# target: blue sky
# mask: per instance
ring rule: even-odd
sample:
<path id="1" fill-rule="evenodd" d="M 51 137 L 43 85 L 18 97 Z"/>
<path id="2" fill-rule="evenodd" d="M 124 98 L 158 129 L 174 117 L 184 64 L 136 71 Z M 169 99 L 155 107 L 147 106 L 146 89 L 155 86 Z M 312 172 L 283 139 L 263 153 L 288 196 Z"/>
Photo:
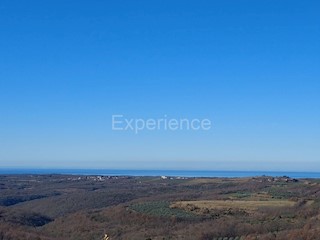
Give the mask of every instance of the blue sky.
<path id="1" fill-rule="evenodd" d="M 256 1 L 250 0 L 204 1 L 28 1 L 2 0 L 0 7 L 0 167 L 164 169 L 263 170 L 320 171 L 320 3 L 316 1 L 276 0 Z M 111 114 L 122 114 L 131 118 L 157 118 L 166 115 L 173 118 L 209 118 L 214 123 L 211 131 L 144 131 L 137 135 L 131 132 L 115 132 L 111 130 Z"/>

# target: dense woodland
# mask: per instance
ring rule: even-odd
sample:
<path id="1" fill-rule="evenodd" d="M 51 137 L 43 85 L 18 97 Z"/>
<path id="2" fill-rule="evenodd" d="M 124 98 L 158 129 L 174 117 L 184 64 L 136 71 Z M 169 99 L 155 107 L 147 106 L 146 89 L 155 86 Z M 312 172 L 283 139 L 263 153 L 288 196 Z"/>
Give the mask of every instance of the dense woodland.
<path id="1" fill-rule="evenodd" d="M 1 175 L 0 180 L 0 240 L 73 240 L 102 240 L 107 234 L 110 240 L 116 239 L 133 240 L 194 239 L 205 240 L 248 240 L 259 239 L 264 240 L 283 239 L 305 240 L 320 239 L 320 180 L 312 179 L 302 179 L 296 180 L 285 176 L 276 178 L 266 176 L 251 178 L 181 178 L 82 176 L 64 175 Z"/>

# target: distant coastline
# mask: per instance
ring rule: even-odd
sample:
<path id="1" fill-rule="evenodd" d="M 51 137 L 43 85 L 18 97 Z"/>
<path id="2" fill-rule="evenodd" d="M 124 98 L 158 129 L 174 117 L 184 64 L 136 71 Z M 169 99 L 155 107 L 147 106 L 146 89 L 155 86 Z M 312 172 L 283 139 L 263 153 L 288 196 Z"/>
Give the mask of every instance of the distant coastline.
<path id="1" fill-rule="evenodd" d="M 15 168 L 0 168 L 0 175 L 15 174 L 59 174 L 82 175 L 90 175 L 129 176 L 159 176 L 194 177 L 224 177 L 228 178 L 235 177 L 247 177 L 264 176 L 262 175 L 275 177 L 278 176 L 288 176 L 292 178 L 320 178 L 320 172 L 301 172 L 279 171 L 221 171 L 207 170 L 203 171 L 199 170 L 125 170 L 117 169 L 119 170 L 107 169 L 47 169 Z"/>

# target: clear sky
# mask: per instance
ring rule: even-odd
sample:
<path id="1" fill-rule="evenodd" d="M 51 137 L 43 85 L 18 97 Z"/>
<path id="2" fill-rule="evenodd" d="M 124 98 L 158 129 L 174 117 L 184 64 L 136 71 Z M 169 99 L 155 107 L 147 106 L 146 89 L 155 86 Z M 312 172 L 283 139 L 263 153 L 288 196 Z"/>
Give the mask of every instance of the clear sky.
<path id="1" fill-rule="evenodd" d="M 0 167 L 158 169 L 249 170 L 320 171 L 320 1 L 270 0 L 176 1 L 172 0 L 152 1 L 79 1 L 58 0 L 52 1 L 31 1 L 0 0 Z M 166 116 L 174 118 L 210 118 L 214 127 L 209 131 L 143 131 L 137 135 L 132 132 L 111 131 L 111 114 L 121 114 L 133 118 L 156 118 Z"/>

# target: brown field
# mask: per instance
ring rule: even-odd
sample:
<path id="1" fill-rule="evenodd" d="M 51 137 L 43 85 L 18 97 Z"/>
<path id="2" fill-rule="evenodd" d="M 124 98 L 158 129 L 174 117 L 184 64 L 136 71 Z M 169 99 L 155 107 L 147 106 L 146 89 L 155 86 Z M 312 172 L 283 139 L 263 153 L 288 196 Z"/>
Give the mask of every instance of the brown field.
<path id="1" fill-rule="evenodd" d="M 231 209 L 244 210 L 248 212 L 254 211 L 260 208 L 264 208 L 287 207 L 292 207 L 297 203 L 289 200 L 268 200 L 264 201 L 240 200 L 200 200 L 198 201 L 181 201 L 171 204 L 171 208 L 192 209 L 207 209 L 211 210 L 215 209 L 222 210 Z"/>
<path id="2" fill-rule="evenodd" d="M 227 178 L 229 179 L 223 178 L 193 178 L 195 179 L 191 179 L 184 183 L 189 185 L 196 184 L 211 184 L 218 183 L 216 184 L 227 183 L 244 183 L 250 181 L 250 178 Z"/>

